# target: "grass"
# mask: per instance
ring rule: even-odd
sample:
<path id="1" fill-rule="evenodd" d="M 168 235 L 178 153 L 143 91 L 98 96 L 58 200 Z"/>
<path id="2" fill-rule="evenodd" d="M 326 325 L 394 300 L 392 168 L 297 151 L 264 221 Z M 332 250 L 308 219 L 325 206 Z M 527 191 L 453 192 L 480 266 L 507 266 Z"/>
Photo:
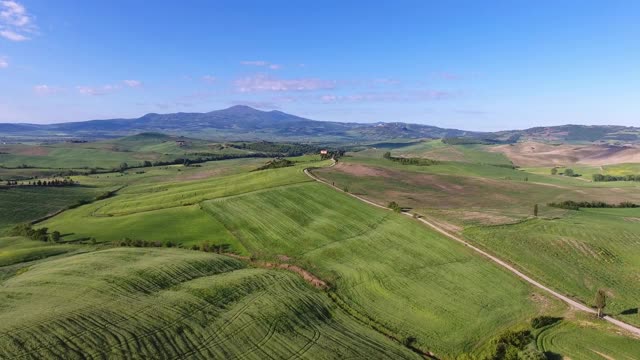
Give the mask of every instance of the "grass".
<path id="1" fill-rule="evenodd" d="M 565 358 L 591 360 L 614 359 L 635 359 L 640 353 L 640 341 L 618 334 L 616 330 L 602 321 L 582 318 L 577 321 L 563 321 L 540 332 L 537 337 L 537 347 L 547 353 L 551 359 L 559 359 L 561 355 Z"/>
<path id="2" fill-rule="evenodd" d="M 74 245 L 58 245 L 36 241 L 19 237 L 0 237 L 0 268 L 16 264 L 47 258 L 53 256 L 69 253 L 79 249 L 79 247 Z"/>
<path id="3" fill-rule="evenodd" d="M 70 210 L 37 226 L 49 227 L 50 231 L 57 230 L 63 234 L 63 241 L 72 242 L 93 237 L 98 242 L 109 242 L 118 241 L 126 238 L 177 244 L 187 247 L 207 242 L 213 245 L 227 244 L 231 246 L 231 250 L 239 254 L 247 255 L 244 248 L 220 223 L 200 209 L 199 204 L 190 206 L 176 207 L 114 217 L 104 216 L 94 216 L 86 211 L 86 207 Z"/>
<path id="4" fill-rule="evenodd" d="M 640 288 L 637 277 L 637 266 L 640 262 L 640 209 L 582 209 L 565 218 L 551 220 L 535 219 L 514 225 L 467 228 L 463 233 L 466 237 L 490 250 L 515 264 L 526 272 L 545 283 L 588 304 L 592 304 L 596 290 L 600 288 L 606 289 L 609 294 L 608 306 L 604 311 L 629 323 L 640 324 L 640 319 L 633 309 L 637 309 L 640 296 Z"/>
<path id="5" fill-rule="evenodd" d="M 401 339 L 415 335 L 419 347 L 433 352 L 438 356 L 450 358 L 464 352 L 473 352 L 476 347 L 498 331 L 522 321 L 536 314 L 537 306 L 531 299 L 531 289 L 519 280 L 469 251 L 465 247 L 451 241 L 398 214 L 371 207 L 317 183 L 295 186 L 205 202 L 203 206 L 228 228 L 250 252 L 265 257 L 288 256 L 335 285 L 337 296 L 355 311 L 373 319 Z"/>
<path id="6" fill-rule="evenodd" d="M 0 234 L 16 224 L 33 220 L 54 212 L 76 203 L 81 200 L 88 200 L 97 195 L 96 189 L 87 187 L 74 186 L 72 187 L 34 187 L 0 188 Z"/>
<path id="7" fill-rule="evenodd" d="M 538 175 L 518 170 L 488 165 L 457 162 L 446 162 L 440 165 L 426 166 L 401 165 L 385 159 L 355 155 L 343 159 L 336 167 L 320 169 L 316 173 L 341 188 L 348 188 L 351 192 L 365 196 L 380 204 L 385 204 L 394 201 L 403 206 L 412 208 L 419 213 L 438 217 L 460 226 L 484 224 L 510 223 L 523 220 L 532 215 L 533 205 L 539 203 L 541 216 L 550 217 L 561 216 L 566 212 L 546 207 L 547 203 L 574 199 L 599 200 L 615 203 L 626 201 L 635 201 L 640 203 L 640 193 L 637 186 L 630 186 L 615 188 L 609 183 L 589 183 L 584 181 L 557 176 Z"/>
<path id="8" fill-rule="evenodd" d="M 431 140 L 408 146 L 397 148 L 391 151 L 393 156 L 420 157 L 448 161 L 457 161 L 469 163 L 504 165 L 511 165 L 511 161 L 502 153 L 490 152 L 485 150 L 486 146 L 474 144 L 466 145 L 451 145 L 443 143 L 441 140 Z"/>
<path id="9" fill-rule="evenodd" d="M 242 262 L 226 257 L 192 251 L 168 249 L 113 249 L 72 256 L 37 264 L 6 280 L 0 290 L 0 358 L 127 358 L 132 356 L 144 358 L 227 358 L 235 356 L 252 359 L 301 357 L 330 358 L 416 358 L 415 354 L 348 317 L 325 296 L 312 288 L 293 274 L 284 271 L 247 268 Z"/>

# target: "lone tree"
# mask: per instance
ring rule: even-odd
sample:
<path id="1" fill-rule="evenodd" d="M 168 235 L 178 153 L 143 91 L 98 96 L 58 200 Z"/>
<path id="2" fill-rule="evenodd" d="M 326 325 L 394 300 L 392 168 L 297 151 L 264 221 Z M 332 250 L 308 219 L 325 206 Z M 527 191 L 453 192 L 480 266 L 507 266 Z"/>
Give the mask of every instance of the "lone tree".
<path id="1" fill-rule="evenodd" d="M 533 214 L 536 218 L 538 215 L 538 204 L 535 204 L 533 210 Z"/>
<path id="2" fill-rule="evenodd" d="M 551 170 L 551 175 L 557 175 L 558 171 L 559 170 L 555 167 L 554 166 Z"/>
<path id="3" fill-rule="evenodd" d="M 597 314 L 598 318 L 602 317 L 602 311 L 606 306 L 606 293 L 603 289 L 599 289 L 596 294 L 595 299 L 595 305 L 597 309 L 598 313 Z"/>
<path id="4" fill-rule="evenodd" d="M 569 177 L 573 177 L 575 174 L 573 170 L 574 169 L 569 168 L 565 169 L 564 174 L 564 175 Z"/>

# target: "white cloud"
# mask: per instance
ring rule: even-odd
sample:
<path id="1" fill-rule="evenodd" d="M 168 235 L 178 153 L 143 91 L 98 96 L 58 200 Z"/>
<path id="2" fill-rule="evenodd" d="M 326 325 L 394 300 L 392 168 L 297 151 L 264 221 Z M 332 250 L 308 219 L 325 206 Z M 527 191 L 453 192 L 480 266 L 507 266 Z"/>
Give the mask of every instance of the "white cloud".
<path id="1" fill-rule="evenodd" d="M 268 62 L 267 61 L 259 60 L 254 60 L 252 61 L 241 61 L 241 64 L 247 66 L 267 67 L 268 68 L 272 70 L 278 70 L 282 68 L 282 65 Z"/>
<path id="2" fill-rule="evenodd" d="M 9 63 L 6 57 L 4 57 L 0 56 L 0 69 L 8 68 L 9 67 Z"/>
<path id="3" fill-rule="evenodd" d="M 123 80 L 123 83 L 127 86 L 133 88 L 137 88 L 142 86 L 142 82 L 138 80 Z"/>
<path id="4" fill-rule="evenodd" d="M 96 96 L 105 95 L 113 92 L 120 89 L 121 87 L 117 85 L 112 85 L 109 84 L 97 87 L 85 86 L 77 86 L 76 88 L 80 94 L 85 95 Z"/>
<path id="5" fill-rule="evenodd" d="M 335 81 L 312 78 L 290 79 L 280 79 L 262 74 L 257 75 L 235 80 L 234 85 L 237 91 L 242 92 L 274 91 L 278 92 L 291 91 L 309 91 L 325 89 L 333 89 L 335 86 Z"/>
<path id="6" fill-rule="evenodd" d="M 202 79 L 203 81 L 209 83 L 214 83 L 216 81 L 216 77 L 210 75 L 206 75 L 202 77 Z"/>
<path id="7" fill-rule="evenodd" d="M 32 17 L 23 5 L 13 0 L 0 0 L 0 36 L 12 41 L 24 41 L 30 39 L 30 35 L 35 33 L 37 29 Z"/>
<path id="8" fill-rule="evenodd" d="M 56 94 L 62 91 L 63 89 L 59 87 L 47 85 L 45 84 L 39 84 L 41 85 L 36 85 L 33 87 L 33 91 L 38 95 L 44 95 L 42 96 Z"/>

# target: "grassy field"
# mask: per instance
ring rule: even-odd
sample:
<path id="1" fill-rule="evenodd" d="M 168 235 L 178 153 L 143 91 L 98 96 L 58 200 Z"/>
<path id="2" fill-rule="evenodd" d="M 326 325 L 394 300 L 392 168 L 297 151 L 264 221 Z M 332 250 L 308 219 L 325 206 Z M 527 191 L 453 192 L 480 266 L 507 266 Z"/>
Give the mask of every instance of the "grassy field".
<path id="1" fill-rule="evenodd" d="M 600 288 L 606 289 L 609 294 L 609 300 L 605 312 L 631 323 L 640 324 L 640 318 L 637 313 L 640 285 L 637 272 L 640 257 L 640 209 L 582 209 L 564 218 L 551 220 L 536 219 L 513 225 L 481 227 L 470 227 L 463 232 L 465 236 L 515 264 L 526 272 L 547 284 L 588 304 L 592 304 L 595 292 Z"/>
<path id="2" fill-rule="evenodd" d="M 440 165 L 426 166 L 402 165 L 371 154 L 358 152 L 342 159 L 336 167 L 317 170 L 317 174 L 341 188 L 348 188 L 350 192 L 364 196 L 383 205 L 393 200 L 404 207 L 412 208 L 419 213 L 440 218 L 459 226 L 508 223 L 519 221 L 532 215 L 534 204 L 539 204 L 541 215 L 547 217 L 562 216 L 566 211 L 547 207 L 546 203 L 568 200 L 599 200 L 612 202 L 633 201 L 640 203 L 640 183 L 626 183 L 619 186 L 612 183 L 593 183 L 569 177 L 534 174 L 519 170 L 489 165 L 458 162 L 446 162 Z"/>
<path id="3" fill-rule="evenodd" d="M 455 161 L 471 163 L 502 165 L 509 165 L 512 163 L 503 153 L 489 152 L 485 150 L 486 146 L 474 144 L 470 145 L 452 145 L 446 144 L 439 140 L 434 140 L 426 141 L 404 147 L 398 147 L 391 150 L 392 156 L 416 157 L 427 158 L 446 161 Z"/>
<path id="4" fill-rule="evenodd" d="M 0 268 L 7 267 L 11 265 L 47 258 L 53 256 L 69 253 L 80 249 L 80 247 L 75 245 L 58 245 L 31 240 L 20 237 L 0 237 Z"/>
<path id="5" fill-rule="evenodd" d="M 0 188 L 0 234 L 1 234 L 16 224 L 33 220 L 74 204 L 81 200 L 89 200 L 97 195 L 96 189 L 89 187 L 74 186 L 72 187 L 36 187 Z"/>
<path id="6" fill-rule="evenodd" d="M 73 176 L 83 186 L 64 188 L 16 188 L 0 190 L 0 229 L 26 221 L 77 202 L 79 195 L 91 198 L 108 190 L 119 189 L 114 196 L 72 209 L 36 225 L 63 232 L 63 244 L 51 244 L 15 237 L 0 238 L 0 358 L 81 358 L 80 354 L 94 358 L 119 357 L 135 354 L 145 358 L 411 358 L 417 355 L 382 334 L 404 341 L 415 338 L 414 346 L 447 360 L 465 354 L 475 358 L 485 355 L 492 338 L 506 330 L 526 326 L 529 319 L 540 314 L 563 316 L 568 308 L 467 249 L 403 215 L 375 208 L 310 179 L 301 170 L 331 164 L 310 155 L 292 158 L 296 166 L 252 172 L 269 159 L 238 159 L 204 163 L 197 167 L 177 165 L 131 169 L 123 172 Z M 640 200 L 637 185 L 600 186 L 587 181 L 490 165 L 504 163 L 499 154 L 485 152 L 482 146 L 464 145 L 453 148 L 465 158 L 433 166 L 406 166 L 380 158 L 385 150 L 371 149 L 341 159 L 336 167 L 313 170 L 317 175 L 382 204 L 392 201 L 453 224 L 454 229 L 516 264 L 539 280 L 589 303 L 597 287 L 607 287 L 611 296 L 607 311 L 631 323 L 637 318 L 635 299 L 640 298 L 634 265 L 640 263 L 638 210 L 609 210 L 570 212 L 541 205 L 541 218 L 507 226 L 468 226 L 472 225 L 516 222 L 531 216 L 532 204 L 563 200 Z M 590 357 L 581 353 L 586 341 L 603 343 L 589 348 L 619 359 L 636 350 L 634 342 L 591 320 L 571 316 L 538 334 L 538 348 L 574 359 Z M 253 268 L 238 259 L 190 250 L 162 248 L 110 248 L 109 243 L 126 238 L 190 246 L 204 243 L 230 245 L 230 251 L 262 260 L 299 265 L 331 284 L 327 294 L 312 287 L 295 274 L 280 270 Z M 152 136 L 77 145 L 81 149 L 139 154 L 177 152 L 182 146 Z M 453 151 L 449 145 L 433 141 L 383 147 L 396 155 L 432 151 Z M 192 148 L 210 147 L 208 143 L 193 143 Z"/>
<path id="7" fill-rule="evenodd" d="M 472 352 L 497 332 L 526 320 L 536 314 L 539 308 L 529 287 L 512 276 L 457 244 L 400 215 L 374 208 L 317 183 L 303 185 L 209 201 L 202 205 L 228 228 L 250 252 L 266 258 L 284 255 L 333 283 L 337 294 L 351 309 L 372 319 L 401 338 L 416 336 L 418 347 L 434 352 L 438 357 L 450 358 L 465 352 Z"/>
<path id="8" fill-rule="evenodd" d="M 571 321 L 566 320 L 546 328 L 538 334 L 536 340 L 538 348 L 548 354 L 548 358 L 554 360 L 563 358 L 568 359 L 601 360 L 615 359 L 630 360 L 637 359 L 640 352 L 640 340 L 620 335 L 617 330 L 603 321 L 594 320 L 583 316 Z"/>
<path id="9" fill-rule="evenodd" d="M 145 161 L 170 161 L 179 158 L 196 158 L 202 154 L 226 154 L 245 155 L 252 152 L 202 140 L 171 136 L 154 133 L 144 133 L 123 138 L 87 143 L 64 143 L 33 145 L 18 144 L 8 145 L 0 145 L 0 166 L 11 168 L 24 166 L 53 169 L 88 168 L 100 168 L 109 169 L 119 167 L 121 163 L 126 163 L 131 166 L 138 166 Z"/>
<path id="10" fill-rule="evenodd" d="M 231 258 L 193 251 L 168 249 L 113 249 L 72 256 L 36 264 L 19 274 L 5 280 L 0 290 L 0 357 L 9 359 L 76 358 L 227 358 L 231 357 L 252 359 L 279 358 L 418 358 L 415 354 L 354 320 L 345 314 L 324 295 L 319 293 L 293 274 L 284 271 L 247 268 L 244 264 Z"/>

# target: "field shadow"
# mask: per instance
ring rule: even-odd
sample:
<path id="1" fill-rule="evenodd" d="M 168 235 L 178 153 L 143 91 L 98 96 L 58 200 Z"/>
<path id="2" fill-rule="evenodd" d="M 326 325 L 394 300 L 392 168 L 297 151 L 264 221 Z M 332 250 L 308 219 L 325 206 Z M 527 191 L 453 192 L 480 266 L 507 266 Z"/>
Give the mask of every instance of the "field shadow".
<path id="1" fill-rule="evenodd" d="M 620 312 L 620 315 L 629 315 L 638 314 L 638 308 L 631 308 Z"/>

